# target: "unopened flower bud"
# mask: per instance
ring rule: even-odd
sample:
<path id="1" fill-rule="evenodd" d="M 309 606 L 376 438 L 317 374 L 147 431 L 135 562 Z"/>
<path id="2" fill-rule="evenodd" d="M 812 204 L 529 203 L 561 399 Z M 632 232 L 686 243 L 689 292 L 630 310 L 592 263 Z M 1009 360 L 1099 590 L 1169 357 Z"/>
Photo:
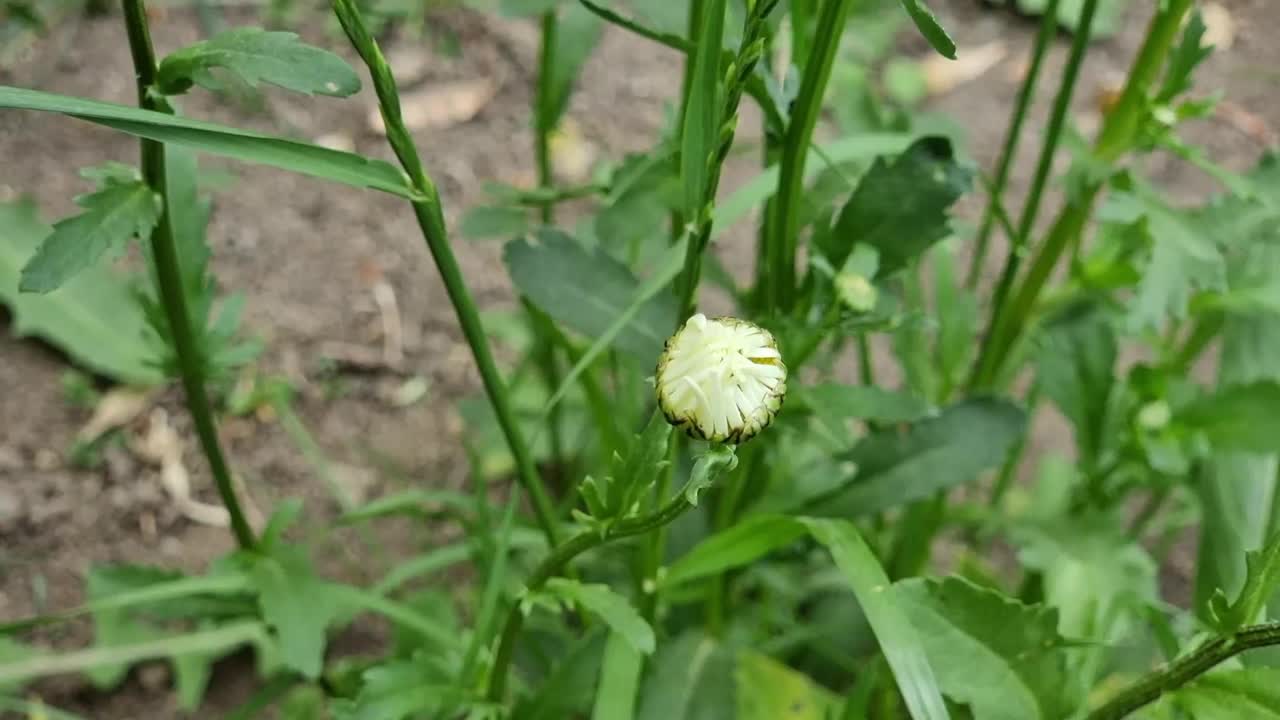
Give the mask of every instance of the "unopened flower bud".
<path id="1" fill-rule="evenodd" d="M 701 314 L 695 314 L 668 340 L 657 367 L 656 380 L 658 403 L 668 421 L 696 439 L 737 444 L 744 442 L 769 425 L 781 406 L 786 390 L 786 369 L 771 333 L 752 323 L 729 317 L 710 319 Z"/>

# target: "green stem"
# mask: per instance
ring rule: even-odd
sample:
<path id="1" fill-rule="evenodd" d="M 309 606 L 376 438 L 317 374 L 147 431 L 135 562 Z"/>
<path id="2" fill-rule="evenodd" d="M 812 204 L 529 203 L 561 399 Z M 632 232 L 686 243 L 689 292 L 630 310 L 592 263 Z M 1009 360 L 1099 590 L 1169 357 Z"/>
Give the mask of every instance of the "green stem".
<path id="1" fill-rule="evenodd" d="M 572 560 L 583 553 L 621 538 L 642 534 L 667 525 L 692 507 L 688 502 L 684 493 L 680 493 L 659 510 L 647 516 L 621 521 L 603 533 L 593 530 L 582 532 L 554 549 L 552 553 L 538 565 L 525 583 L 526 592 L 535 592 L 545 585 L 547 581 L 560 574 Z M 499 642 L 490 679 L 487 695 L 490 701 L 499 702 L 505 691 L 506 679 L 514 652 L 515 643 L 523 626 L 524 613 L 519 602 L 515 602 L 509 610 Z"/>
<path id="2" fill-rule="evenodd" d="M 1093 206 L 1102 188 L 1102 181 L 1094 181 L 1071 197 L 1058 216 L 1030 266 L 1027 276 L 1011 301 L 1007 301 L 1008 312 L 998 310 L 1000 321 L 991 327 L 970 384 L 972 390 L 989 388 L 995 381 L 1011 350 L 1025 331 L 1039 296 L 1065 250 L 1078 240 L 1091 215 Z M 1144 115 L 1148 93 L 1158 77 L 1192 0 L 1169 0 L 1166 6 L 1157 12 L 1149 27 L 1142 47 L 1128 75 L 1126 85 L 1116 106 L 1107 116 L 1094 148 L 1094 156 L 1102 163 L 1113 163 L 1130 148 L 1137 136 Z"/>
<path id="3" fill-rule="evenodd" d="M 552 80 L 558 31 L 557 12 L 554 8 L 542 14 L 541 25 L 541 46 L 539 60 L 539 68 L 534 112 L 535 116 L 535 149 L 539 189 L 548 190 L 554 186 L 550 149 L 550 136 L 554 129 L 552 125 Z M 541 218 L 544 224 L 550 224 L 553 219 L 553 205 L 544 203 L 541 207 Z"/>
<path id="4" fill-rule="evenodd" d="M 1087 52 L 1091 28 L 1099 0 L 1086 0 L 1080 14 L 1079 23 L 1046 131 L 1032 183 L 1008 254 L 992 300 L 992 314 L 988 327 L 990 332 L 999 327 L 1004 316 L 1009 310 L 1006 301 L 1018 273 L 1030 239 L 1059 144 L 1082 63 Z M 990 353 L 990 346 L 983 345 L 983 354 Z M 980 356 L 979 365 L 984 361 Z"/>
<path id="5" fill-rule="evenodd" d="M 240 547 L 250 549 L 256 545 L 255 536 L 246 519 L 237 497 L 229 468 L 219 442 L 214 417 L 205 386 L 205 359 L 187 308 L 166 190 L 166 165 L 164 144 L 144 138 L 141 142 L 141 164 L 144 181 L 162 200 L 161 214 L 150 238 L 158 291 L 169 328 L 188 408 L 201 446 L 222 502 L 228 513 L 232 530 Z M 136 75 L 138 102 L 143 109 L 172 113 L 166 102 L 151 94 L 156 78 L 156 62 L 143 0 L 122 0 L 127 33 Z"/>
<path id="6" fill-rule="evenodd" d="M 687 46 L 684 51 L 684 60 L 679 111 L 675 127 L 679 129 L 684 127 L 693 85 L 693 75 L 695 63 L 694 55 Z M 692 40 L 700 37 L 702 20 L 706 0 L 690 0 L 688 5 L 687 26 L 687 37 Z M 681 209 L 677 207 L 671 211 L 670 222 L 671 243 L 677 242 L 684 234 L 685 217 Z"/>
<path id="7" fill-rule="evenodd" d="M 1183 345 L 1178 351 L 1172 363 L 1172 369 L 1176 372 L 1184 372 L 1189 371 L 1196 361 L 1222 329 L 1224 319 L 1222 313 L 1213 313 L 1202 317 L 1196 322 Z"/>
<path id="8" fill-rule="evenodd" d="M 1018 94 L 1002 151 L 997 164 L 997 172 L 988 196 L 988 201 L 977 238 L 975 251 L 966 285 L 972 290 L 981 276 L 988 250 L 990 238 L 996 223 L 996 210 L 1005 190 L 1030 104 L 1034 95 L 1043 61 L 1057 31 L 1058 11 L 1059 0 L 1049 0 L 1043 12 L 1040 28 L 1035 40 L 1028 70 Z"/>
<path id="9" fill-rule="evenodd" d="M 822 30 L 815 33 L 813 46 L 807 53 L 800 90 L 791 107 L 791 114 L 782 153 L 777 190 L 775 194 L 774 227 L 767 238 L 771 304 L 774 309 L 785 310 L 790 308 L 795 290 L 796 274 L 795 264 L 800 223 L 800 200 L 804 187 L 805 165 L 814 130 L 822 109 L 823 100 L 848 15 L 854 3 L 850 0 L 827 0 L 816 26 Z"/>
<path id="10" fill-rule="evenodd" d="M 655 578 L 666 554 L 667 532 L 666 526 L 657 529 L 643 547 L 641 558 L 640 573 L 637 584 L 640 589 L 640 614 L 649 622 L 653 622 L 657 609 L 657 593 L 649 590 L 647 581 Z M 671 435 L 667 453 L 666 465 L 660 469 L 654 492 L 655 503 L 662 503 L 669 493 L 676 463 L 679 456 L 683 436 L 679 434 Z M 655 409 L 655 413 L 662 412 Z"/>
<path id="11" fill-rule="evenodd" d="M 484 332 L 477 308 L 464 279 L 449 241 L 437 189 L 425 172 L 412 138 L 401 117 L 399 98 L 392 72 L 378 45 L 369 32 L 354 0 L 334 0 L 333 7 L 342 27 L 369 70 L 379 102 L 390 145 L 422 199 L 413 201 L 414 213 L 476 362 L 485 390 L 515 462 L 519 481 L 529 495 L 537 521 L 551 545 L 557 545 L 559 538 L 553 506 L 535 466 L 530 452 L 512 411 L 508 391 L 500 375 Z"/>
<path id="12" fill-rule="evenodd" d="M 1120 720 L 1142 707 L 1157 700 L 1165 693 L 1173 691 L 1192 681 L 1224 661 L 1247 650 L 1276 645 L 1280 645 L 1280 623 L 1267 623 L 1243 628 L 1228 637 L 1220 637 L 1207 642 L 1194 652 L 1179 658 L 1152 672 L 1088 715 L 1086 720 Z"/>

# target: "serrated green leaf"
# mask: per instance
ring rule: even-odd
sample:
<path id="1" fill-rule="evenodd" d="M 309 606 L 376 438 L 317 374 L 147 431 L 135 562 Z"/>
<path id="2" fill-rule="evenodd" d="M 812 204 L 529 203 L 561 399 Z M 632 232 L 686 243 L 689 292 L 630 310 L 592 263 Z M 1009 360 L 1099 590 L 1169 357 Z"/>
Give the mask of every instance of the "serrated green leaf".
<path id="1" fill-rule="evenodd" d="M 655 648 L 655 641 L 653 630 L 634 608 L 627 599 L 613 591 L 607 584 L 586 584 L 563 578 L 552 578 L 545 586 L 546 591 L 561 599 L 580 606 L 600 617 L 613 631 L 622 635 L 637 653 L 651 654 Z"/>
<path id="2" fill-rule="evenodd" d="M 663 586 L 673 586 L 746 565 L 775 550 L 787 546 L 807 532 L 806 527 L 792 517 L 779 515 L 754 515 L 705 539 L 667 568 L 663 578 Z"/>
<path id="3" fill-rule="evenodd" d="M 739 654 L 735 671 L 737 720 L 829 720 L 842 708 L 839 698 L 806 676 L 763 654 L 748 650 Z"/>
<path id="4" fill-rule="evenodd" d="M 186 146 L 201 151 L 280 168 L 361 188 L 371 188 L 413 199 L 418 198 L 403 172 L 386 162 L 318 146 L 177 116 L 127 106 L 0 85 L 0 107 L 60 113 L 105 126 L 140 137 Z"/>
<path id="5" fill-rule="evenodd" d="M 1203 434 L 1216 449 L 1260 453 L 1280 453 L 1280 416 L 1276 412 L 1280 405 L 1280 382 L 1273 380 L 1258 380 L 1245 384 L 1225 386 L 1181 409 L 1176 418 L 1186 426 Z"/>
<path id="6" fill-rule="evenodd" d="M 535 695 L 525 702 L 520 703 L 511 715 L 511 720 L 560 720 L 564 718 L 579 717 L 591 702 L 593 691 L 593 681 L 598 672 L 604 650 L 603 633 L 597 631 L 589 634 L 566 647 L 562 645 L 557 647 L 557 661 L 540 684 Z"/>
<path id="7" fill-rule="evenodd" d="M 1057 612 L 1042 605 L 1030 606 L 955 577 L 940 580 L 909 579 L 895 584 L 895 593 L 917 630 L 943 692 L 954 701 L 968 705 L 975 720 L 1053 720 L 1070 716 L 1070 707 L 1064 695 L 1066 666 L 1062 650 L 1064 642 L 1057 630 Z"/>
<path id="8" fill-rule="evenodd" d="M 47 293 L 60 287 L 82 270 L 92 265 L 107 251 L 119 251 L 128 240 L 149 235 L 159 216 L 159 198 L 144 184 L 139 182 L 126 185 L 113 184 L 105 189 L 77 198 L 76 202 L 86 211 L 55 223 L 52 233 L 42 241 L 36 253 L 23 268 L 19 287 L 22 292 Z"/>
<path id="9" fill-rule="evenodd" d="M 922 0 L 901 0 L 902 5 L 921 34 L 938 53 L 952 60 L 956 59 L 956 44 L 938 22 L 934 14 Z"/>
<path id="10" fill-rule="evenodd" d="M 844 520 L 801 518 L 814 539 L 827 548 L 841 573 L 859 602 L 893 674 L 911 717 L 915 720 L 947 720 L 949 715 L 932 668 L 924 651 L 920 636 L 903 610 L 884 570 L 853 524 Z"/>
<path id="11" fill-rule="evenodd" d="M 627 311 L 638 295 L 641 284 L 629 269 L 600 250 L 588 251 L 566 234 L 545 228 L 533 239 L 515 239 L 505 246 L 504 261 L 518 291 L 568 328 L 593 338 L 601 336 Z M 676 310 L 674 297 L 668 292 L 660 292 L 642 303 L 632 320 L 616 334 L 613 344 L 645 363 L 655 363 L 665 341 L 674 329 Z"/>
<path id="12" fill-rule="evenodd" d="M 920 421 L 905 431 L 893 428 L 867 436 L 842 458 L 856 464 L 855 474 L 835 489 L 807 503 L 805 513 L 825 517 L 850 517 L 877 512 L 931 496 L 952 486 L 976 480 L 980 472 L 1000 464 L 1009 449 L 1026 429 L 1026 413 L 1008 401 L 989 398 L 976 398 L 949 406 L 937 416 Z"/>
<path id="13" fill-rule="evenodd" d="M 1170 695 L 1165 702 L 1181 709 L 1197 720 L 1280 720 L 1280 669 L 1260 667 L 1246 669 L 1224 670 L 1207 673 Z"/>
<path id="14" fill-rule="evenodd" d="M 1229 635 L 1244 626 L 1261 620 L 1268 602 L 1280 581 L 1280 532 L 1273 535 L 1264 548 L 1246 553 L 1246 575 L 1244 583 L 1236 600 L 1228 606 L 1223 600 L 1224 595 L 1215 595 L 1215 618 L 1218 631 L 1224 635 Z"/>
<path id="15" fill-rule="evenodd" d="M 318 677 L 323 667 L 327 627 L 338 613 L 339 603 L 330 586 L 315 574 L 307 558 L 296 548 L 280 547 L 270 556 L 256 556 L 252 561 L 250 576 L 256 590 L 263 618 L 277 633 L 283 661 L 287 666 L 312 679 Z"/>
<path id="16" fill-rule="evenodd" d="M 164 379 L 155 368 L 156 359 L 145 341 L 146 323 L 141 307 L 135 300 L 130 282 L 108 267 L 88 267 L 61 289 L 42 296 L 18 292 L 20 269 L 35 250 L 39 241 L 49 235 L 51 229 L 40 220 L 35 205 L 27 199 L 12 203 L 0 203 L 0 300 L 9 306 L 13 320 L 13 332 L 20 337 L 29 336 L 40 337 L 64 351 L 80 366 L 120 381 L 145 385 L 158 383 Z"/>
<path id="17" fill-rule="evenodd" d="M 635 711 L 636 696 L 640 681 L 644 658 L 620 633 L 612 632 L 607 640 L 591 718 L 595 720 L 633 720 Z"/>
<path id="18" fill-rule="evenodd" d="M 697 26 L 699 30 L 692 62 L 688 99 L 681 129 L 680 162 L 680 181 L 685 193 L 684 206 L 686 217 L 697 218 L 702 213 L 708 184 L 710 161 L 719 137 L 721 120 L 720 86 L 721 62 L 727 0 L 708 0 L 702 4 L 702 16 Z"/>
<path id="19" fill-rule="evenodd" d="M 246 27 L 228 30 L 170 54 L 162 60 L 158 68 L 157 85 L 162 94 L 182 94 L 194 83 L 211 90 L 220 91 L 226 88 L 210 70 L 217 68 L 232 72 L 252 88 L 263 82 L 301 93 L 346 97 L 359 91 L 361 86 L 359 76 L 342 58 L 330 52 L 302 43 L 295 33 L 263 30 L 259 28 Z"/>
<path id="20" fill-rule="evenodd" d="M 1201 44 L 1207 29 L 1199 9 L 1193 9 L 1185 26 L 1181 40 L 1171 53 L 1166 65 L 1165 74 L 1161 86 L 1154 99 L 1154 103 L 1168 103 L 1191 88 L 1193 71 L 1212 53 L 1214 47 Z"/>
<path id="21" fill-rule="evenodd" d="M 947 210 L 971 185 L 972 172 L 958 165 L 950 140 L 935 136 L 918 139 L 899 155 L 891 160 L 880 157 L 861 179 L 849 200 L 839 212 L 833 231 L 822 235 L 821 250 L 832 267 L 842 268 L 856 244 L 866 244 L 878 251 L 880 262 L 877 276 L 882 277 L 901 269 L 937 242 L 950 234 Z"/>

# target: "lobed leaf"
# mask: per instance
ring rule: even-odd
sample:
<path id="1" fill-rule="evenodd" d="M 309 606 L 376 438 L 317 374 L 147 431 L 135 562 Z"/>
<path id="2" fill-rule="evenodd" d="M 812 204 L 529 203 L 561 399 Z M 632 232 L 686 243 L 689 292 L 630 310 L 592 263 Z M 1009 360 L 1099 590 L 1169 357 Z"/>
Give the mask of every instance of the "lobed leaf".
<path id="1" fill-rule="evenodd" d="M 309 95 L 316 94 L 345 97 L 360 91 L 361 82 L 353 68 L 337 55 L 301 42 L 294 32 L 266 31 L 259 28 L 247 27 L 228 30 L 170 54 L 160 62 L 157 73 L 157 85 L 161 93 L 172 95 L 183 93 L 194 83 L 210 90 L 219 91 L 225 87 L 211 71 L 217 68 L 232 72 L 252 88 L 263 82 Z"/>
<path id="2" fill-rule="evenodd" d="M 338 613 L 339 603 L 327 584 L 316 575 L 305 557 L 295 548 L 281 547 L 271 556 L 257 556 L 251 561 L 250 576 L 257 593 L 262 617 L 278 635 L 283 663 L 310 679 L 318 677 L 323 667 L 327 627 Z"/>
<path id="3" fill-rule="evenodd" d="M 616 633 L 622 636 L 635 651 L 645 654 L 651 654 L 655 648 L 655 638 L 652 629 L 628 601 L 605 584 L 586 584 L 564 578 L 553 578 L 544 585 L 547 592 L 563 600 L 579 605 L 598 616 Z"/>

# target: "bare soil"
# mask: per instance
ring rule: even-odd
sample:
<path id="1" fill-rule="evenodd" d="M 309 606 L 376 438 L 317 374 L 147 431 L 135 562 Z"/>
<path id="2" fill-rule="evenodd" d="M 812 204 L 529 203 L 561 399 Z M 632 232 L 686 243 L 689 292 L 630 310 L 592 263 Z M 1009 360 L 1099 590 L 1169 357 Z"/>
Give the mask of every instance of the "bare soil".
<path id="1" fill-rule="evenodd" d="M 369 499 L 404 485 L 449 486 L 460 484 L 465 468 L 455 403 L 479 385 L 446 297 L 406 204 L 390 196 L 345 188 L 275 170 L 209 162 L 209 166 L 234 168 L 237 180 L 218 194 L 210 236 L 216 273 L 224 286 L 247 293 L 246 327 L 267 342 L 260 369 L 288 376 L 302 388 L 296 409 L 355 494 Z M 73 606 L 83 598 L 84 575 L 93 563 L 148 563 L 195 571 L 232 548 L 226 531 L 193 523 L 175 511 L 154 472 L 122 449 L 108 449 L 100 466 L 72 468 L 67 453 L 90 411 L 67 403 L 60 382 L 68 365 L 48 346 L 8 338 L 0 318 L 0 620 Z M 431 21 L 457 35 L 462 54 L 451 59 L 419 40 L 391 41 L 391 57 L 422 66 L 406 80 L 415 87 L 483 77 L 501 81 L 496 96 L 467 122 L 418 136 L 428 166 L 441 187 L 450 222 L 484 199 L 482 185 L 490 180 L 529 185 L 533 176 L 528 106 L 537 46 L 535 25 L 450 9 Z M 610 29 L 587 67 L 569 113 L 601 158 L 644 149 L 655 140 L 678 85 L 680 57 L 638 38 Z M 1236 24 L 1233 47 L 1215 54 L 1199 77 L 1200 89 L 1224 92 L 1235 114 L 1202 123 L 1189 134 L 1220 163 L 1234 170 L 1250 167 L 1280 122 L 1274 68 L 1280 67 L 1280 21 L 1265 0 L 1224 1 Z M 109 160 L 135 162 L 136 142 L 106 129 L 37 113 L 2 112 L 0 116 L 0 193 L 30 193 L 50 219 L 69 213 L 73 196 L 88 189 L 75 170 Z M 931 99 L 929 108 L 952 116 L 964 129 L 970 154 L 989 169 L 999 149 L 1035 22 L 967 0 L 934 1 L 963 51 L 998 38 L 1010 46 L 1009 58 L 979 78 Z M 14 67 L 0 69 L 0 83 L 132 104 L 134 81 L 118 16 L 66 20 Z M 313 523 L 332 516 L 335 501 L 276 419 L 269 417 L 227 419 L 223 438 L 256 508 L 268 509 L 285 497 L 306 497 Z M 374 101 L 368 90 L 351 100 L 308 99 L 268 90 L 270 113 L 246 113 L 198 92 L 183 100 L 190 115 L 308 138 L 341 135 L 366 155 L 389 157 L 383 140 L 366 127 Z M 143 669 L 120 690 L 103 695 L 70 678 L 38 687 L 47 702 L 101 720 L 178 718 L 164 669 Z M 329 342 L 377 348 L 382 339 L 374 286 L 384 281 L 394 290 L 404 333 L 405 371 L 324 375 L 321 354 Z M 1076 97 L 1075 119 L 1082 128 L 1097 124 L 1097 95 L 1122 76 L 1146 25 L 1143 2 L 1116 37 L 1099 43 L 1088 59 Z M 483 308 L 508 307 L 512 300 L 496 244 L 472 243 L 455 241 L 462 266 Z M 251 662 L 233 661 L 220 667 L 200 718 L 221 718 L 252 692 Z M 1210 179 L 1178 162 L 1157 160 L 1152 168 L 1174 198 L 1191 201 L 1217 190 Z M 1012 204 L 1028 182 L 1054 84 L 1045 83 L 1013 176 Z M 199 39 L 193 13 L 173 10 L 155 16 L 153 32 L 161 52 Z M 388 399 L 405 377 L 416 374 L 430 382 L 426 400 L 401 408 Z M 1035 443 L 1040 451 L 1070 446 L 1064 425 L 1050 417 L 1038 425 Z M 198 497 L 215 501 L 201 458 L 189 447 L 186 459 Z M 318 20 L 301 31 L 308 41 L 351 55 Z M 87 641 L 83 627 L 44 639 L 62 647 Z M 1058 78 L 1069 38 L 1062 36 L 1044 76 Z M 734 268 L 744 268 L 738 240 L 730 239 L 718 249 Z M 187 437 L 176 391 L 162 401 Z M 732 166 L 727 190 L 751 176 L 750 163 Z M 924 56 L 923 40 L 904 34 L 903 51 Z M 363 580 L 348 561 L 335 570 L 352 580 Z M 255 23 L 253 16 L 231 14 L 230 25 Z M 973 216 L 979 202 L 976 193 L 961 211 Z"/>

